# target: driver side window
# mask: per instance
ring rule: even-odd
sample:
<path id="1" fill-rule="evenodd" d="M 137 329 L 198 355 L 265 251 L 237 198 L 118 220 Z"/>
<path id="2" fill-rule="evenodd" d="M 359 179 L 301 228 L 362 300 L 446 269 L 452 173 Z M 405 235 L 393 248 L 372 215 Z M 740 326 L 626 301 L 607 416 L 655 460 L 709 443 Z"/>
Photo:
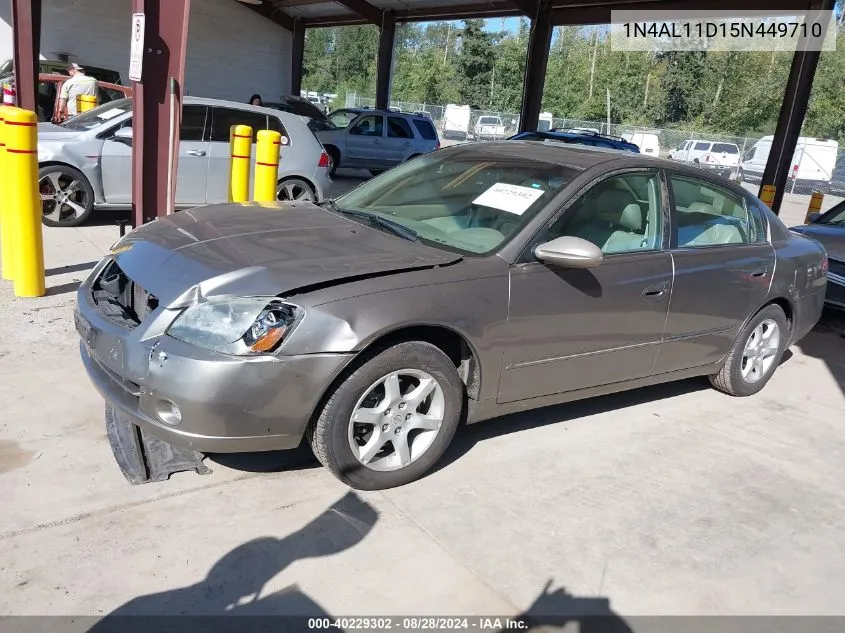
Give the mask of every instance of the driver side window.
<path id="1" fill-rule="evenodd" d="M 379 137 L 383 136 L 383 116 L 369 115 L 359 119 L 357 123 L 350 129 L 350 134 L 361 136 Z"/>
<path id="2" fill-rule="evenodd" d="M 613 176 L 592 187 L 570 206 L 562 214 L 551 226 L 542 241 L 546 242 L 564 236 L 574 236 L 590 241 L 601 249 L 604 254 L 660 250 L 662 242 L 663 213 L 661 206 L 661 190 L 659 176 L 654 172 L 638 172 Z"/>

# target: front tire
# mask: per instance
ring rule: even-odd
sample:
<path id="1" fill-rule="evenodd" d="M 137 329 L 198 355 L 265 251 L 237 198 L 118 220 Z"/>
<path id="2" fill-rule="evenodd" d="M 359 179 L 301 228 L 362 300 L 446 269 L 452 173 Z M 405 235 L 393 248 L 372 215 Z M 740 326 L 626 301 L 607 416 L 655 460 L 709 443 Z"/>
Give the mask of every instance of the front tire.
<path id="1" fill-rule="evenodd" d="M 711 384 L 717 389 L 733 396 L 743 397 L 752 395 L 763 389 L 780 363 L 786 344 L 789 332 L 789 326 L 783 309 L 773 304 L 764 308 L 751 319 L 737 339 L 724 365 L 718 374 L 710 376 Z"/>
<path id="2" fill-rule="evenodd" d="M 330 472 L 347 485 L 360 490 L 379 490 L 404 485 L 421 477 L 437 462 L 451 442 L 460 420 L 464 402 L 464 388 L 453 363 L 439 348 L 428 343 L 412 341 L 398 344 L 383 351 L 362 364 L 344 379 L 329 396 L 317 418 L 309 425 L 306 435 L 316 457 Z"/>
<path id="3" fill-rule="evenodd" d="M 92 214 L 94 206 L 94 191 L 88 180 L 83 173 L 72 167 L 64 165 L 49 165 L 39 169 L 39 190 L 42 208 L 42 221 L 44 225 L 52 227 L 72 227 L 80 225 Z"/>

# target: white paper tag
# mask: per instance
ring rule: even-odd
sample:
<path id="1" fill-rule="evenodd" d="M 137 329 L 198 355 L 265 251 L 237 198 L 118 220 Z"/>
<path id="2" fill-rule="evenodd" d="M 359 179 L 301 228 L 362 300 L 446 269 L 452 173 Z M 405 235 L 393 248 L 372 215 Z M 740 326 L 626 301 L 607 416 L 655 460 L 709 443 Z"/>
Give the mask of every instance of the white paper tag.
<path id="1" fill-rule="evenodd" d="M 514 214 L 521 215 L 540 197 L 544 194 L 544 190 L 504 183 L 496 183 L 474 200 L 473 204 L 490 207 Z"/>
<path id="2" fill-rule="evenodd" d="M 98 117 L 99 118 L 106 120 L 113 118 L 122 114 L 127 111 L 118 108 L 114 108 L 105 111 L 99 114 Z"/>

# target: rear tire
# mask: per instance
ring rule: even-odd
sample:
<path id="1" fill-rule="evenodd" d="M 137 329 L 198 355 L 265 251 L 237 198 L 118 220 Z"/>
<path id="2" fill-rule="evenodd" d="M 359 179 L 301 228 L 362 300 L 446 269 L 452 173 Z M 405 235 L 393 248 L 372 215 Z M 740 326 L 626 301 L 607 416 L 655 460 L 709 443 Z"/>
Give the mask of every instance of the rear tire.
<path id="1" fill-rule="evenodd" d="M 752 395 L 763 389 L 781 362 L 789 333 L 789 324 L 782 308 L 777 305 L 772 304 L 763 308 L 751 319 L 737 338 L 722 369 L 716 374 L 709 377 L 711 384 L 717 389 L 732 396 L 743 397 Z"/>
<path id="2" fill-rule="evenodd" d="M 360 490 L 379 490 L 404 485 L 421 477 L 439 460 L 452 440 L 462 414 L 464 387 L 452 361 L 436 346 L 423 342 L 412 341 L 400 343 L 383 351 L 362 364 L 345 378 L 330 394 L 318 416 L 308 427 L 306 436 L 317 459 L 336 477 L 347 485 Z M 414 395 L 426 393 L 424 384 L 432 389 L 425 395 Z"/>
<path id="3" fill-rule="evenodd" d="M 277 190 L 277 199 L 280 201 L 311 201 L 316 202 L 316 193 L 313 187 L 307 182 L 300 178 L 287 178 L 279 182 Z"/>

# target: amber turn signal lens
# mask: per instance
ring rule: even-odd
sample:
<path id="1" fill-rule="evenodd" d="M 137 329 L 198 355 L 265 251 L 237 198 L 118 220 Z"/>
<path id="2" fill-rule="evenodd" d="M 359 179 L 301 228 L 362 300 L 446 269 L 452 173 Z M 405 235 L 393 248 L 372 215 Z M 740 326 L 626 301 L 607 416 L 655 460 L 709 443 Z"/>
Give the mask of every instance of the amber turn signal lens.
<path id="1" fill-rule="evenodd" d="M 284 336 L 287 329 L 287 326 L 280 326 L 269 330 L 249 347 L 251 351 L 258 352 L 263 352 L 271 350 Z"/>

